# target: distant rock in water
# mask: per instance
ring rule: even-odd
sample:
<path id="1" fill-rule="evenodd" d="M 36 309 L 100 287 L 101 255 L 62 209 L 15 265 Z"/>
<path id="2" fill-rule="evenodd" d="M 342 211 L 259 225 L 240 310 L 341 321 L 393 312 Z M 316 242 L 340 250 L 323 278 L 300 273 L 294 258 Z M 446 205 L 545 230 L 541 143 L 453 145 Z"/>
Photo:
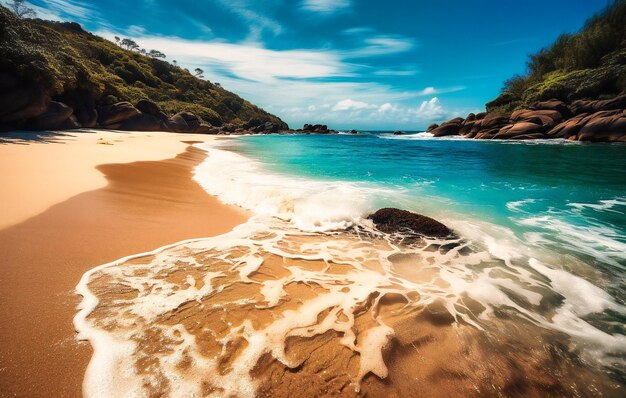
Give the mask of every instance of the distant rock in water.
<path id="1" fill-rule="evenodd" d="M 393 132 L 393 135 L 401 135 L 404 133 L 401 131 L 397 130 Z"/>
<path id="2" fill-rule="evenodd" d="M 394 208 L 383 208 L 368 216 L 374 223 L 377 228 L 382 231 L 387 233 L 406 232 L 409 230 L 416 234 L 431 237 L 443 238 L 453 236 L 453 232 L 445 225 L 429 217 L 408 211 Z"/>

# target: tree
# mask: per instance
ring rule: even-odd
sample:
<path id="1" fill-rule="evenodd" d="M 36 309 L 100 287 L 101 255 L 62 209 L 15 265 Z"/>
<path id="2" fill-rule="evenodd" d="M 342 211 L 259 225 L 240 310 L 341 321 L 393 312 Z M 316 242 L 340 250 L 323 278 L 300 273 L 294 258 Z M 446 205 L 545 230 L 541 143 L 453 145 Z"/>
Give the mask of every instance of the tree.
<path id="1" fill-rule="evenodd" d="M 204 78 L 203 73 L 204 75 L 204 71 L 202 69 L 198 68 L 197 68 L 193 71 L 195 72 L 195 76 L 199 78 Z"/>
<path id="2" fill-rule="evenodd" d="M 157 50 L 156 50 L 153 49 L 148 52 L 148 56 L 152 57 L 153 58 L 166 58 L 166 55 L 163 53 Z"/>
<path id="3" fill-rule="evenodd" d="M 120 45 L 120 37 L 116 36 L 114 36 L 115 41 L 117 45 Z"/>
<path id="4" fill-rule="evenodd" d="M 32 18 L 36 17 L 36 12 L 31 8 L 26 5 L 25 0 L 11 0 L 9 4 L 8 4 L 13 13 L 20 18 Z"/>
<path id="5" fill-rule="evenodd" d="M 221 84 L 219 82 L 215 82 L 214 85 L 215 86 L 217 87 L 222 88 Z"/>
<path id="6" fill-rule="evenodd" d="M 139 45 L 133 40 L 128 38 L 123 38 L 120 43 L 120 46 L 132 51 L 133 50 L 139 49 Z"/>
<path id="7" fill-rule="evenodd" d="M 178 62 L 176 60 L 172 60 L 172 64 L 176 67 L 178 66 Z"/>

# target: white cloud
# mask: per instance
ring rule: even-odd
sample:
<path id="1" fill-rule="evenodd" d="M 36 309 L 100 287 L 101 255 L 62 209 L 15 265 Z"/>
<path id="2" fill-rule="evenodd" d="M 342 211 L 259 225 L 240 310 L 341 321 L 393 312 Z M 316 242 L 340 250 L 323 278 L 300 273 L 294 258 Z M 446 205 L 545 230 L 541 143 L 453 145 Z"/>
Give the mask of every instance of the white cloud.
<path id="1" fill-rule="evenodd" d="M 324 14 L 331 14 L 349 8 L 351 4 L 351 0 L 304 0 L 301 7 L 305 10 L 316 12 Z"/>
<path id="2" fill-rule="evenodd" d="M 464 90 L 466 88 L 463 86 L 456 86 L 444 88 L 437 88 L 430 86 L 432 87 L 427 87 L 417 93 L 418 96 L 429 96 L 439 94 L 455 92 Z"/>
<path id="3" fill-rule="evenodd" d="M 415 40 L 407 37 L 395 35 L 377 35 L 369 37 L 363 39 L 363 46 L 354 50 L 345 51 L 343 55 L 347 58 L 360 58 L 377 56 L 405 52 L 411 50 L 415 45 Z"/>
<path id="4" fill-rule="evenodd" d="M 334 111 L 358 110 L 375 108 L 378 106 L 359 101 L 355 101 L 351 99 L 343 99 L 345 100 L 338 101 L 332 109 Z"/>
<path id="5" fill-rule="evenodd" d="M 378 110 L 379 113 L 383 113 L 392 112 L 397 110 L 397 106 L 390 103 L 385 103 L 379 107 Z"/>
<path id="6" fill-rule="evenodd" d="M 92 6 L 87 2 L 80 1 L 74 0 L 43 0 L 44 8 L 48 9 L 51 14 L 58 15 L 65 15 L 80 18 L 86 18 L 94 13 Z"/>
<path id="7" fill-rule="evenodd" d="M 247 0 L 217 0 L 222 7 L 238 16 L 245 21 L 249 31 L 246 41 L 251 42 L 259 42 L 264 31 L 268 31 L 275 36 L 281 34 L 283 31 L 283 26 L 277 21 L 260 12 L 254 10 L 253 7 L 255 3 Z"/>
<path id="8" fill-rule="evenodd" d="M 447 116 L 447 112 L 445 111 L 437 97 L 433 97 L 433 98 L 427 101 L 423 101 L 420 106 L 416 109 L 409 109 L 408 112 L 423 120 L 432 120 L 445 118 Z"/>
<path id="9" fill-rule="evenodd" d="M 380 76 L 412 76 L 418 73 L 418 71 L 416 70 L 408 70 L 410 69 L 404 70 L 382 69 L 381 70 L 377 70 L 373 72 L 375 75 Z"/>
<path id="10" fill-rule="evenodd" d="M 349 75 L 349 65 L 342 62 L 338 55 L 330 51 L 314 50 L 272 50 L 249 44 L 234 44 L 215 41 L 206 42 L 178 39 L 180 38 L 137 36 L 136 40 L 142 48 L 153 48 L 163 52 L 171 59 L 177 60 L 180 65 L 187 65 L 191 67 L 201 66 L 210 69 L 226 71 L 236 77 L 253 81 L 268 83 L 281 78 L 307 79 Z M 116 34 L 109 32 L 98 32 L 102 36 L 111 39 Z"/>

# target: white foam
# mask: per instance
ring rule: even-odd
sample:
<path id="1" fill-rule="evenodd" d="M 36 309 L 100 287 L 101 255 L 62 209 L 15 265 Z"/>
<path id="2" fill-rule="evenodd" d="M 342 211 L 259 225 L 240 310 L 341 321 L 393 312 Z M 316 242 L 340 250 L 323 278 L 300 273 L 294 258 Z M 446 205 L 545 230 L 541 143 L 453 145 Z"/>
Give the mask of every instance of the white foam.
<path id="1" fill-rule="evenodd" d="M 528 198 L 530 199 L 525 199 L 517 201 L 511 201 L 506 203 L 506 207 L 511 211 L 517 212 L 522 211 L 524 211 L 522 209 L 525 205 L 535 203 L 537 199 Z"/>
<path id="2" fill-rule="evenodd" d="M 623 237 L 614 229 L 607 225 L 593 224 L 582 226 L 576 225 L 563 220 L 553 215 L 540 215 L 517 220 L 516 222 L 522 225 L 529 226 L 545 230 L 552 237 L 556 237 L 561 245 L 570 248 L 570 250 L 588 255 L 601 260 L 606 263 L 620 268 L 624 267 L 619 262 L 626 262 L 626 243 L 622 241 Z M 549 242 L 555 240 L 545 238 L 544 241 Z"/>
<path id="3" fill-rule="evenodd" d="M 387 236 L 367 236 L 363 241 L 349 234 L 314 233 L 341 230 L 356 224 L 365 232 L 375 234 L 363 216 L 373 209 L 373 195 L 395 193 L 369 185 L 337 181 L 315 181 L 268 172 L 261 163 L 208 144 L 200 147 L 208 152 L 207 159 L 196 168 L 194 178 L 210 193 L 216 195 L 224 202 L 238 205 L 254 211 L 256 216 L 230 233 L 215 238 L 184 241 L 97 267 L 84 274 L 76 290 L 84 298 L 74 322 L 80 338 L 89 340 L 95 350 L 83 381 L 85 397 L 145 396 L 144 385 L 151 380 L 133 371 L 138 348 L 133 340 L 150 329 L 157 329 L 178 343 L 160 356 L 157 367 L 170 384 L 172 396 L 192 396 L 201 394 L 201 379 L 210 376 L 212 385 L 223 389 L 223 396 L 255 397 L 257 385 L 250 373 L 263 355 L 268 354 L 289 368 L 301 365 L 284 353 L 288 337 L 314 337 L 333 330 L 339 335 L 341 344 L 359 355 L 359 371 L 352 383 L 357 391 L 362 377 L 372 373 L 381 379 L 389 375 L 382 353 L 395 332 L 377 315 L 373 315 L 371 326 L 357 334 L 354 327 L 357 309 L 374 296 L 373 309 L 387 293 L 406 297 L 408 307 L 422 308 L 435 302 L 443 304 L 457 321 L 481 328 L 498 308 L 510 308 L 525 319 L 543 327 L 561 331 L 590 344 L 596 357 L 603 361 L 607 353 L 626 353 L 625 336 L 609 334 L 593 326 L 582 318 L 609 309 L 624 314 L 626 310 L 601 288 L 564 270 L 549 266 L 507 228 L 470 220 L 448 220 L 451 226 L 467 240 L 448 250 L 432 251 L 419 247 L 399 247 Z M 261 327 L 255 328 L 249 320 L 231 329 L 218 342 L 224 347 L 243 338 L 247 342 L 226 373 L 219 373 L 218 358 L 203 357 L 193 335 L 181 324 L 165 327 L 157 321 L 187 303 L 210 303 L 209 297 L 220 297 L 225 286 L 218 286 L 225 278 L 233 283 L 258 285 L 261 299 L 235 298 L 227 303 L 234 307 L 253 304 L 256 309 L 271 310 L 288 298 L 285 288 L 292 283 L 321 287 L 322 292 L 271 318 Z M 106 320 L 116 323 L 117 327 L 107 330 L 89 316 L 99 303 L 98 295 L 89 289 L 89 283 L 104 275 L 114 281 L 114 286 L 126 286 L 138 294 L 116 302 Z M 263 253 L 295 260 L 312 260 L 343 265 L 348 269 L 344 275 L 290 265 L 288 275 L 259 282 L 251 278 L 263 265 Z M 416 255 L 418 268 L 427 264 L 434 272 L 425 279 L 395 268 L 390 258 L 399 253 Z M 570 226 L 557 225 L 550 219 L 528 218 L 527 225 L 548 225 L 579 240 L 591 239 Z M 540 309 L 544 296 L 562 294 L 564 301 L 545 313 Z M 619 243 L 593 240 L 590 245 L 610 252 L 624 249 Z M 228 264 L 226 270 L 204 269 L 203 256 L 209 259 L 218 259 Z M 466 296 L 481 304 L 486 309 L 476 315 L 463 303 Z M 166 279 L 170 274 L 181 271 L 181 263 L 193 270 L 175 281 Z M 186 354 L 192 359 L 191 371 L 181 372 L 178 365 Z M 143 265 L 132 264 L 128 261 L 145 256 L 155 256 Z M 525 204 L 511 203 L 512 211 Z M 429 244 L 450 243 L 430 239 Z M 198 304 L 194 311 L 203 312 L 203 305 Z M 460 251 L 472 248 L 469 254 Z"/>
<path id="4" fill-rule="evenodd" d="M 196 167 L 194 178 L 208 193 L 218 196 L 222 202 L 236 205 L 251 210 L 256 214 L 273 216 L 292 223 L 296 227 L 303 230 L 318 231 L 343 230 L 360 221 L 367 212 L 373 210 L 372 196 L 383 194 L 395 194 L 391 190 L 374 187 L 368 184 L 342 181 L 326 181 L 301 178 L 268 172 L 259 162 L 229 151 L 219 149 L 214 142 L 197 145 L 208 153 L 206 160 Z"/>
<path id="5" fill-rule="evenodd" d="M 619 213 L 624 215 L 624 212 L 612 209 L 615 207 L 622 206 L 626 206 L 626 198 L 622 197 L 617 197 L 617 198 L 605 200 L 601 200 L 596 203 L 570 203 L 567 205 L 577 209 L 582 210 L 588 208 L 598 211 L 610 211 Z"/>

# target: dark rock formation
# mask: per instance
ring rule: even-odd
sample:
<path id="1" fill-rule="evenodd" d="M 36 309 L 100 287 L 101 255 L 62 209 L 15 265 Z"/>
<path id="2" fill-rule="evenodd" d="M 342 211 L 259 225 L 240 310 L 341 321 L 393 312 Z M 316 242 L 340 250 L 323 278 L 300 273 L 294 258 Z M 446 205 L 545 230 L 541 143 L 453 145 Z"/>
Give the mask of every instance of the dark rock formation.
<path id="1" fill-rule="evenodd" d="M 95 99 L 93 95 L 88 90 L 73 90 L 71 91 L 65 92 L 61 95 L 57 96 L 54 100 L 65 104 L 73 109 L 73 113 L 77 121 L 82 127 L 89 128 L 93 128 L 97 126 L 98 116 Z"/>
<path id="2" fill-rule="evenodd" d="M 144 113 L 140 113 L 140 114 L 133 116 L 126 120 L 120 123 L 118 129 L 128 131 L 163 131 L 167 130 L 166 123 L 160 118 L 156 116 L 150 114 Z"/>
<path id="3" fill-rule="evenodd" d="M 22 82 L 12 75 L 0 73 L 0 126 L 4 126 L 18 128 L 22 126 L 26 120 L 36 117 L 45 112 L 48 106 L 49 98 L 42 89 Z"/>
<path id="4" fill-rule="evenodd" d="M 453 236 L 453 232 L 443 224 L 431 218 L 404 210 L 392 208 L 383 208 L 368 216 L 374 223 L 377 229 L 387 233 L 412 233 L 429 237 L 437 237 L 441 238 Z"/>
<path id="5" fill-rule="evenodd" d="M 305 124 L 301 130 L 298 131 L 301 132 L 307 133 L 326 134 L 336 134 L 339 132 L 338 131 L 330 129 L 328 129 L 327 125 L 315 124 L 316 125 L 309 124 Z"/>
<path id="6" fill-rule="evenodd" d="M 543 139 L 562 138 L 572 140 L 600 142 L 612 142 L 619 141 L 626 142 L 626 93 L 609 100 L 578 100 L 568 105 L 562 101 L 554 99 L 535 103 L 526 109 L 520 109 L 506 115 L 494 112 L 490 113 L 470 114 L 465 119 L 457 118 L 447 121 L 436 127 L 429 126 L 429 131 L 436 137 L 448 135 L 461 135 L 467 138 L 486 139 Z"/>
<path id="7" fill-rule="evenodd" d="M 30 129 L 35 130 L 54 130 L 66 128 L 68 129 L 75 128 L 79 128 L 80 126 L 75 119 L 70 119 L 73 113 L 73 109 L 66 105 L 60 102 L 50 101 L 45 111 L 41 114 L 33 118 L 29 119 L 26 126 Z"/>
<path id="8" fill-rule="evenodd" d="M 100 109 L 98 121 L 99 125 L 104 127 L 113 129 L 118 128 L 120 123 L 137 115 L 141 112 L 135 108 L 130 102 L 120 102 Z"/>
<path id="9" fill-rule="evenodd" d="M 404 133 L 401 131 L 397 130 L 393 132 L 393 135 L 401 135 Z"/>
<path id="10" fill-rule="evenodd" d="M 168 118 L 166 114 L 161 110 L 157 104 L 151 101 L 146 99 L 141 99 L 134 107 L 142 113 L 153 116 L 161 121 L 166 121 Z"/>

